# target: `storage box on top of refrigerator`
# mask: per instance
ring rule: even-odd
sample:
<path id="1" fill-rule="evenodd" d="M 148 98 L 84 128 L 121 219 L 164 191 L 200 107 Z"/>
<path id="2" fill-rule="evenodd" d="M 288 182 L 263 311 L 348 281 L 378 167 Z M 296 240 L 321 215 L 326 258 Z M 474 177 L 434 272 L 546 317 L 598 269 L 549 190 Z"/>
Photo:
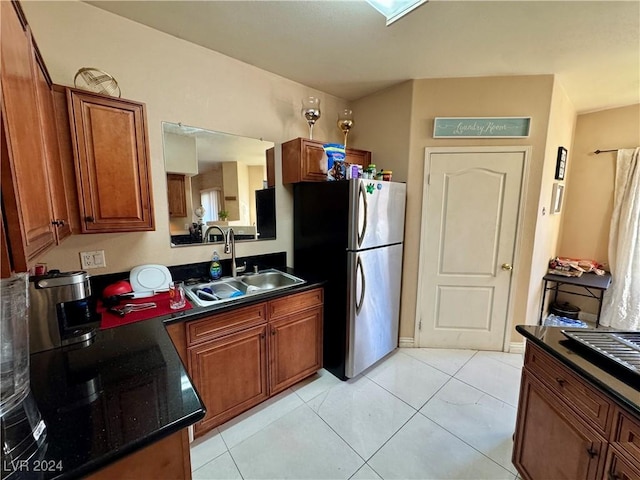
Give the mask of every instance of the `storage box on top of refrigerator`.
<path id="1" fill-rule="evenodd" d="M 294 184 L 294 267 L 296 271 L 313 279 L 325 280 L 324 333 L 323 342 L 324 368 L 343 380 L 354 377 L 394 350 L 398 344 L 399 313 L 406 193 L 406 185 L 402 183 L 360 179 L 353 179 L 348 181 L 305 183 Z"/>

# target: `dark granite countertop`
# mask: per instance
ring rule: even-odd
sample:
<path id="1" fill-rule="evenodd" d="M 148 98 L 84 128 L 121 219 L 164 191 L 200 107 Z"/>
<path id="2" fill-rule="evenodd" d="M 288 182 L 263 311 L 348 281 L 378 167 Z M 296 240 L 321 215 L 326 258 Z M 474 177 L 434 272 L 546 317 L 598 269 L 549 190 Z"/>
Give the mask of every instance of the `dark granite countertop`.
<path id="1" fill-rule="evenodd" d="M 205 415 L 205 408 L 186 371 L 166 330 L 168 324 L 199 319 L 219 312 L 321 286 L 323 282 L 312 280 L 302 285 L 250 297 L 244 297 L 209 307 L 200 307 L 100 331 L 90 346 L 78 349 L 56 349 L 31 355 L 31 390 L 47 427 L 45 444 L 41 447 L 39 459 L 60 467 L 47 472 L 29 473 L 26 478 L 79 478 L 96 471 L 123 457 L 199 421 Z M 295 274 L 294 269 L 280 268 L 290 273 Z"/>
<path id="2" fill-rule="evenodd" d="M 562 333 L 562 327 L 529 326 L 519 325 L 515 329 L 528 340 L 543 349 L 579 375 L 607 394 L 636 415 L 640 417 L 640 376 L 632 372 L 627 372 L 624 368 L 603 360 L 597 355 L 583 348 L 578 344 L 567 339 Z"/>
<path id="3" fill-rule="evenodd" d="M 40 458 L 57 467 L 26 478 L 78 478 L 96 471 L 121 458 L 184 428 L 203 418 L 206 410 L 190 380 L 162 321 L 150 320 L 98 332 L 94 342 L 87 347 L 76 349 L 61 348 L 35 354 L 30 356 L 31 390 L 47 427 L 45 444 L 40 449 Z"/>

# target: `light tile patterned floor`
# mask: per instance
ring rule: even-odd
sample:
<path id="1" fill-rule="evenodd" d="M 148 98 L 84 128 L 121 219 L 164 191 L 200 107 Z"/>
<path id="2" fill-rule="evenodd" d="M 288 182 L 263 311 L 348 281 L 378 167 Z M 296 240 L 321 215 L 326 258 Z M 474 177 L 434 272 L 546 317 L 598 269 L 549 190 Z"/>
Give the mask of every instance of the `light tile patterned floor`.
<path id="1" fill-rule="evenodd" d="M 516 479 L 516 472 L 510 460 L 523 355 L 466 350 L 426 349 L 403 349 L 398 350 L 356 378 L 343 383 L 326 371 L 322 371 L 216 429 L 191 445 L 193 479 L 307 479 L 311 480 L 348 479 L 471 479 L 475 480 Z"/>

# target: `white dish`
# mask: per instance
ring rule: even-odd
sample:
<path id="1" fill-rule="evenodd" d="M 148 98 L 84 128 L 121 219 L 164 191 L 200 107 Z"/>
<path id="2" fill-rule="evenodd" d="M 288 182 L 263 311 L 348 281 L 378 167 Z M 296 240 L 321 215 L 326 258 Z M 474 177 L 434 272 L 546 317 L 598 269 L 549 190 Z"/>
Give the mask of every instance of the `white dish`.
<path id="1" fill-rule="evenodd" d="M 133 267 L 130 273 L 130 281 L 133 292 L 151 292 L 159 290 L 167 290 L 172 281 L 172 277 L 167 267 L 162 265 L 150 264 Z"/>

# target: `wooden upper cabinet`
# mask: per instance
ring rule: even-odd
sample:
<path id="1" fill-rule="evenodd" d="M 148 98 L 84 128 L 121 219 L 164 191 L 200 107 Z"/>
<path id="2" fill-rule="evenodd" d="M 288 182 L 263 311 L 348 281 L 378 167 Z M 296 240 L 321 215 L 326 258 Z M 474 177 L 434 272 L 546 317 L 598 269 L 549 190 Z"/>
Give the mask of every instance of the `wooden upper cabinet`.
<path id="1" fill-rule="evenodd" d="M 44 145 L 48 178 L 51 195 L 54 231 L 56 235 L 56 240 L 58 244 L 72 233 L 61 160 L 56 123 L 56 113 L 54 108 L 52 83 L 44 62 L 34 41 L 35 73 L 37 96 L 40 113 L 41 126 L 44 137 Z"/>
<path id="2" fill-rule="evenodd" d="M 68 89 L 67 93 L 77 180 L 79 190 L 80 224 L 83 233 L 129 232 L 155 230 L 154 221 L 149 152 L 148 147 L 145 108 L 142 103 L 97 94 L 75 89 Z"/>
<path id="3" fill-rule="evenodd" d="M 11 253 L 12 269 L 17 272 L 27 270 L 37 257 L 56 243 L 52 212 L 51 194 L 48 178 L 43 133 L 41 127 L 36 87 L 33 48 L 30 35 L 18 7 L 9 2 L 0 2 L 1 20 L 1 77 L 2 83 L 1 154 L 2 199 L 7 241 Z"/>
<path id="4" fill-rule="evenodd" d="M 273 147 L 266 150 L 266 160 L 267 182 L 267 187 L 275 187 L 275 148 Z"/>
<path id="5" fill-rule="evenodd" d="M 78 193 L 78 186 L 75 173 L 73 148 L 71 134 L 68 109 L 66 87 L 54 84 L 52 87 L 54 109 L 59 150 L 64 183 L 64 188 L 66 195 L 70 226 L 73 233 L 81 233 Z"/>
<path id="6" fill-rule="evenodd" d="M 284 184 L 302 182 L 327 181 L 327 169 L 326 158 L 323 146 L 325 142 L 303 138 L 299 138 L 282 143 L 282 175 Z M 371 162 L 371 152 L 349 148 L 347 148 L 345 162 L 357 164 L 367 167 Z"/>
<path id="7" fill-rule="evenodd" d="M 177 174 L 167 174 L 167 187 L 168 197 L 169 215 L 172 217 L 187 217 L 185 175 Z"/>

